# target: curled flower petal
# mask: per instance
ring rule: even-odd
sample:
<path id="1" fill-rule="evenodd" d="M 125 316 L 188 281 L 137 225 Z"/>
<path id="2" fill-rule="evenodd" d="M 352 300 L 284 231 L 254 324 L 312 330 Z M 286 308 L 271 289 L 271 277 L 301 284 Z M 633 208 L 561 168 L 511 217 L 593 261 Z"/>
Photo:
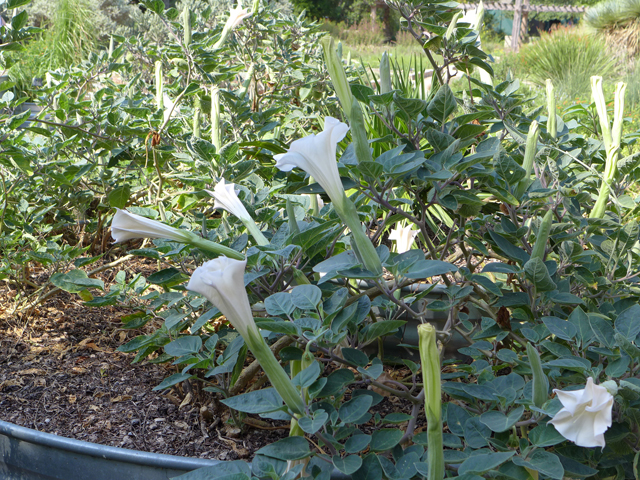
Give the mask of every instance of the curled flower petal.
<path id="1" fill-rule="evenodd" d="M 396 229 L 392 230 L 389 236 L 389 240 L 393 240 L 396 242 L 397 252 L 401 254 L 406 252 L 410 250 L 415 238 L 418 233 L 418 230 L 413 230 L 410 225 L 409 227 L 397 227 Z"/>
<path id="2" fill-rule="evenodd" d="M 231 183 L 226 184 L 224 178 L 215 186 L 213 191 L 205 190 L 215 199 L 214 208 L 222 208 L 240 219 L 244 221 L 248 220 L 253 221 L 253 220 L 244 206 L 238 197 L 235 188 L 235 184 Z"/>
<path id="3" fill-rule="evenodd" d="M 275 155 L 276 167 L 283 171 L 289 171 L 296 167 L 305 171 L 317 181 L 334 203 L 341 203 L 344 196 L 344 191 L 338 170 L 336 156 L 337 145 L 345 136 L 349 128 L 346 124 L 332 117 L 326 117 L 324 131 L 317 135 L 313 134 L 293 142 L 287 153 Z"/>
<path id="4" fill-rule="evenodd" d="M 242 261 L 221 256 L 203 264 L 194 271 L 186 288 L 202 295 L 218 308 L 237 331 L 244 337 L 251 331 L 258 332 L 254 321 L 244 283 L 244 275 L 246 260 Z"/>
<path id="5" fill-rule="evenodd" d="M 116 213 L 112 221 L 111 230 L 111 234 L 115 241 L 119 243 L 132 239 L 147 238 L 155 239 L 160 238 L 168 239 L 179 242 L 189 242 L 189 236 L 190 232 L 185 232 L 154 220 L 143 217 L 121 209 L 117 209 Z"/>
<path id="6" fill-rule="evenodd" d="M 584 389 L 566 392 L 558 390 L 554 390 L 563 405 L 550 422 L 562 436 L 582 447 L 605 447 L 604 433 L 612 425 L 612 410 L 614 398 L 605 387 L 594 384 L 593 379 L 588 377 L 587 383 Z"/>

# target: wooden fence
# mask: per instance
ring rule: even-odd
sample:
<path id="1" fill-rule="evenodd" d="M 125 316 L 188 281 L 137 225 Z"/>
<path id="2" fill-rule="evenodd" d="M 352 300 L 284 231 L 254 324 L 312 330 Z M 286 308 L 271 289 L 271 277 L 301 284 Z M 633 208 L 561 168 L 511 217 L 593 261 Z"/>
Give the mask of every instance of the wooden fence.
<path id="1" fill-rule="evenodd" d="M 529 0 L 516 0 L 513 2 L 490 2 L 484 4 L 485 10 L 491 10 L 514 11 L 514 16 L 511 43 L 511 47 L 513 51 L 518 51 L 521 40 L 525 35 L 527 31 L 529 12 L 547 12 L 570 13 L 582 13 L 586 11 L 587 7 L 580 7 L 564 5 L 533 5 L 529 4 Z M 477 4 L 468 3 L 466 4 L 460 4 L 463 10 L 475 9 Z"/>

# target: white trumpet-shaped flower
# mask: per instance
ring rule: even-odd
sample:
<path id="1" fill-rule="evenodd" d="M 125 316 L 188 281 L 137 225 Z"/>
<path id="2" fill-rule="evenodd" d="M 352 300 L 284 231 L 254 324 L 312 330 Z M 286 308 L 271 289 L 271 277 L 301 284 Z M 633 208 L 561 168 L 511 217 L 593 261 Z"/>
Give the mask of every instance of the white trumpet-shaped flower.
<path id="1" fill-rule="evenodd" d="M 202 295 L 218 308 L 225 317 L 244 339 L 248 347 L 260 364 L 274 387 L 283 399 L 286 405 L 296 414 L 303 414 L 305 409 L 304 403 L 300 394 L 262 337 L 254 321 L 244 281 L 244 275 L 246 260 L 242 261 L 230 259 L 222 256 L 205 263 L 194 271 L 186 288 Z"/>
<path id="2" fill-rule="evenodd" d="M 117 210 L 112 222 L 111 229 L 111 234 L 114 239 L 118 243 L 133 239 L 147 238 L 156 239 L 164 238 L 178 242 L 189 242 L 190 238 L 190 232 L 183 231 L 169 226 L 158 221 L 146 218 L 121 209 L 115 209 Z"/>
<path id="3" fill-rule="evenodd" d="M 115 241 L 119 243 L 134 239 L 148 238 L 153 239 L 168 239 L 176 242 L 189 244 L 204 250 L 218 254 L 223 254 L 238 259 L 245 259 L 242 254 L 232 249 L 200 237 L 192 232 L 175 228 L 158 221 L 146 218 L 121 209 L 116 209 L 116 213 L 112 221 L 111 228 L 111 234 Z"/>
<path id="4" fill-rule="evenodd" d="M 247 8 L 242 8 L 242 4 L 241 0 L 240 0 L 236 8 L 232 8 L 230 11 L 229 17 L 226 22 L 222 31 L 219 39 L 214 46 L 214 50 L 220 48 L 225 42 L 229 35 L 232 30 L 241 24 L 244 19 L 251 16 L 252 12 Z"/>
<path id="5" fill-rule="evenodd" d="M 302 169 L 315 179 L 329 196 L 334 204 L 341 205 L 346 195 L 339 175 L 336 157 L 337 144 L 344 138 L 349 128 L 346 124 L 332 117 L 325 117 L 324 131 L 317 135 L 313 134 L 293 142 L 286 153 L 273 156 L 277 160 L 276 167 L 283 171 L 289 171 L 296 167 Z"/>
<path id="6" fill-rule="evenodd" d="M 276 167 L 283 171 L 289 171 L 297 167 L 307 172 L 324 190 L 328 195 L 336 212 L 351 231 L 354 242 L 352 246 L 365 268 L 377 275 L 382 274 L 382 265 L 375 249 L 369 238 L 363 230 L 356 207 L 346 196 L 339 174 L 336 157 L 337 144 L 344 138 L 349 128 L 346 124 L 332 117 L 325 117 L 324 131 L 317 135 L 313 134 L 293 142 L 286 153 L 273 156 L 276 160 Z"/>
<path id="7" fill-rule="evenodd" d="M 398 227 L 391 231 L 389 236 L 389 240 L 393 240 L 396 242 L 397 252 L 401 254 L 406 252 L 410 250 L 415 238 L 418 233 L 418 230 L 413 230 L 410 225 L 406 227 Z"/>
<path id="8" fill-rule="evenodd" d="M 230 28 L 235 28 L 241 24 L 244 19 L 250 17 L 252 13 L 249 8 L 242 8 L 241 2 L 238 2 L 237 7 L 230 10 L 230 15 L 226 23 L 228 25 L 230 25 Z"/>
<path id="9" fill-rule="evenodd" d="M 224 178 L 214 187 L 214 191 L 206 190 L 215 200 L 214 207 L 223 209 L 237 217 L 241 220 L 255 240 L 260 245 L 268 245 L 269 242 L 259 229 L 255 222 L 238 197 L 233 183 L 226 184 Z"/>
<path id="10" fill-rule="evenodd" d="M 612 410 L 614 398 L 604 386 L 595 385 L 590 376 L 584 389 L 571 391 L 554 390 L 564 407 L 549 421 L 563 437 L 582 447 L 605 447 L 604 433 L 612 425 Z"/>
<path id="11" fill-rule="evenodd" d="M 236 330 L 246 339 L 250 331 L 259 336 L 252 313 L 244 283 L 244 276 L 246 261 L 235 260 L 222 256 L 204 263 L 194 271 L 186 288 L 200 294 L 207 298 L 212 304 L 216 306 Z"/>
<path id="12" fill-rule="evenodd" d="M 240 200 L 237 194 L 240 191 L 235 189 L 235 184 L 231 183 L 226 183 L 224 177 L 220 182 L 216 184 L 213 191 L 205 190 L 215 199 L 214 208 L 221 208 L 234 215 L 244 222 L 246 219 L 253 221 L 250 215 Z"/>

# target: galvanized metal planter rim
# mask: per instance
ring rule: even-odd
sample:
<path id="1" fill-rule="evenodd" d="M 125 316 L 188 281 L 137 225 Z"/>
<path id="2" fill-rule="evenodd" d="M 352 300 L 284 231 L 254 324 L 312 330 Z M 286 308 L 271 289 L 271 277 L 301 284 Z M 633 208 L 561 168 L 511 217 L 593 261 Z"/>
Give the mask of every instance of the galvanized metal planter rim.
<path id="1" fill-rule="evenodd" d="M 34 444 L 53 448 L 71 453 L 138 465 L 180 470 L 192 470 L 198 468 L 216 465 L 223 462 L 219 460 L 204 459 L 146 452 L 117 447 L 107 446 L 46 433 L 13 424 L 0 420 L 0 435 Z"/>

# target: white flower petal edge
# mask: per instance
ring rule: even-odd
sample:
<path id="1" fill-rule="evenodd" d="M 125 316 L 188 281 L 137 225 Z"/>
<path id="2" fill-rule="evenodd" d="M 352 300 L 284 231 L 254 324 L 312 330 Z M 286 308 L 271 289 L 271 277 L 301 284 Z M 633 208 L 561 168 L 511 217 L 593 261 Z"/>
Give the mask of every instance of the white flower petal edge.
<path id="1" fill-rule="evenodd" d="M 289 171 L 296 167 L 305 171 L 317 181 L 334 203 L 341 203 L 344 196 L 344 189 L 341 182 L 338 170 L 336 157 L 337 143 L 343 139 L 349 129 L 348 125 L 332 117 L 325 117 L 324 131 L 317 135 L 313 134 L 293 142 L 287 153 L 275 155 L 276 167 L 283 171 Z"/>
<path id="2" fill-rule="evenodd" d="M 154 220 L 143 217 L 121 209 L 117 209 L 116 213 L 112 221 L 111 228 L 111 234 L 115 241 L 119 243 L 132 239 L 147 238 L 163 238 L 173 240 L 179 242 L 188 242 L 190 232 L 184 232 Z"/>
<path id="3" fill-rule="evenodd" d="M 239 2 L 238 7 L 230 9 L 230 16 L 226 23 L 232 28 L 235 28 L 242 23 L 243 19 L 250 17 L 252 14 L 248 8 L 241 8 L 241 4 Z"/>
<path id="4" fill-rule="evenodd" d="M 222 208 L 240 219 L 244 221 L 248 220 L 253 221 L 253 220 L 244 206 L 239 199 L 233 183 L 225 183 L 224 177 L 220 182 L 216 184 L 213 191 L 205 190 L 215 199 L 214 208 Z"/>
<path id="5" fill-rule="evenodd" d="M 593 380 L 590 376 L 584 389 L 566 392 L 555 389 L 554 391 L 564 406 L 553 418 L 549 423 L 553 424 L 557 431 L 564 437 L 582 447 L 599 447 L 604 448 L 605 444 L 604 433 L 612 425 L 612 410 L 614 398 L 605 387 L 594 384 Z"/>
<path id="6" fill-rule="evenodd" d="M 205 263 L 194 271 L 186 288 L 204 296 L 217 307 L 243 338 L 249 348 L 288 407 L 296 414 L 300 415 L 304 413 L 305 406 L 300 393 L 292 383 L 289 377 L 263 339 L 254 321 L 244 281 L 244 276 L 246 261 L 235 260 L 222 256 Z"/>
<path id="7" fill-rule="evenodd" d="M 202 295 L 215 305 L 239 333 L 246 339 L 249 332 L 257 333 L 257 328 L 254 321 L 244 282 L 244 276 L 246 260 L 242 261 L 221 256 L 213 260 L 208 261 L 194 271 L 186 288 Z"/>
<path id="8" fill-rule="evenodd" d="M 388 239 L 396 241 L 397 252 L 401 254 L 406 252 L 410 250 L 415 238 L 418 233 L 418 230 L 414 230 L 410 226 L 406 227 L 397 227 L 396 229 L 392 230 Z"/>

